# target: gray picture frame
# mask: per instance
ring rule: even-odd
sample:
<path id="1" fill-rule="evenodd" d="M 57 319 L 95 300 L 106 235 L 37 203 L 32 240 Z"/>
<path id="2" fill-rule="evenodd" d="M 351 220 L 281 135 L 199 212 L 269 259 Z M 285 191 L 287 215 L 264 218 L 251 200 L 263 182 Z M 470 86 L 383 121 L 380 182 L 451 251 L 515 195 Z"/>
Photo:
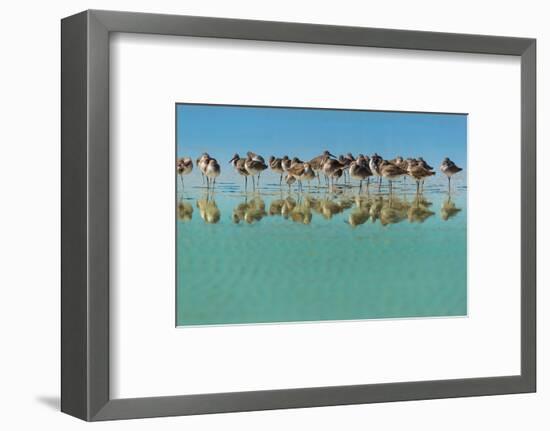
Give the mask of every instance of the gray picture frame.
<path id="1" fill-rule="evenodd" d="M 89 10 L 61 20 L 62 178 L 61 352 L 61 411 L 88 421 L 321 406 L 534 392 L 536 388 L 536 39 L 321 25 Z M 285 42 L 441 51 L 519 56 L 521 60 L 521 375 L 357 385 L 124 399 L 111 399 L 109 389 L 109 35 L 114 32 L 138 33 Z"/>

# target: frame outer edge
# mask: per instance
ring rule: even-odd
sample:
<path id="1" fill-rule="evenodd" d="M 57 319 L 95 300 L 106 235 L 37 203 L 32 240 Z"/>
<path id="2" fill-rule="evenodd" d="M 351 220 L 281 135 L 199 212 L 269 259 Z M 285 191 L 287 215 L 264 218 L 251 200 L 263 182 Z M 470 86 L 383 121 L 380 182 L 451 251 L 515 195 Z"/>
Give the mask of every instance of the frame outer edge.
<path id="1" fill-rule="evenodd" d="M 88 420 L 93 420 L 96 415 L 109 401 L 109 344 L 110 340 L 109 327 L 109 280 L 110 276 L 109 265 L 109 227 L 110 223 L 109 212 L 109 67 L 109 31 L 92 11 L 88 11 L 88 43 L 87 47 L 88 63 L 88 127 L 87 131 L 88 169 L 88 188 L 87 192 L 88 206 L 88 356 Z"/>
<path id="2" fill-rule="evenodd" d="M 304 407 L 534 392 L 536 388 L 536 168 L 536 43 L 534 39 L 425 32 L 197 17 L 130 13 L 92 10 L 62 20 L 62 284 L 61 292 L 62 312 L 62 411 L 87 421 Z M 423 382 L 401 382 L 397 383 L 214 394 L 197 394 L 185 396 L 109 400 L 109 79 L 109 31 L 311 43 L 515 55 L 521 55 L 522 249 L 521 296 L 521 375 Z"/>
<path id="3" fill-rule="evenodd" d="M 87 56 L 87 25 L 86 12 L 61 20 L 61 311 L 61 411 L 82 419 L 87 419 L 88 386 L 87 365 L 88 348 L 87 343 L 87 319 L 88 315 L 87 286 L 87 240 L 86 236 L 87 216 L 86 188 L 87 162 L 86 146 L 87 142 Z"/>
<path id="4" fill-rule="evenodd" d="M 536 333 L 536 299 L 537 259 L 536 239 L 537 208 L 536 201 L 537 194 L 536 179 L 536 41 L 533 39 L 529 47 L 522 53 L 521 60 L 521 186 L 522 201 L 521 210 L 521 229 L 522 233 L 521 254 L 521 330 L 522 334 L 521 349 L 522 353 L 521 364 L 521 372 L 525 387 L 530 392 L 536 392 L 536 366 L 537 362 Z"/>

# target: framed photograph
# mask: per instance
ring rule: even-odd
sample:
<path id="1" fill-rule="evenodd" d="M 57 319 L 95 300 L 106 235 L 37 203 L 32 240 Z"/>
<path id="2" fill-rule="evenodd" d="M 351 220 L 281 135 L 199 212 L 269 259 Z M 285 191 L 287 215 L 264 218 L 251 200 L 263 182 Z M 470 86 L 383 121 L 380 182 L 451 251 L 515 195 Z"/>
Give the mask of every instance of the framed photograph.
<path id="1" fill-rule="evenodd" d="M 104 11 L 85 11 L 62 21 L 62 411 L 88 421 L 534 392 L 536 388 L 536 43 L 534 39 Z"/>

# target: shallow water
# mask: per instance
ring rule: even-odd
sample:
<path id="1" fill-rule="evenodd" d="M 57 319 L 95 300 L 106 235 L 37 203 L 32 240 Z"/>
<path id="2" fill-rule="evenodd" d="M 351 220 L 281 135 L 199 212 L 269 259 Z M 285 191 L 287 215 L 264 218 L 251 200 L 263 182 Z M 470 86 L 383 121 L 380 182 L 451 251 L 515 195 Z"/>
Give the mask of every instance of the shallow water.
<path id="1" fill-rule="evenodd" d="M 228 173 L 209 191 L 202 185 L 200 174 L 195 170 L 184 178 L 184 187 L 177 178 L 177 325 L 229 324 L 444 316 L 462 316 L 467 314 L 467 297 L 466 174 L 462 172 L 453 179 L 451 196 L 448 195 L 447 179 L 440 174 L 427 180 L 422 195 L 416 196 L 416 184 L 395 180 L 391 196 L 385 181 L 380 191 L 372 181 L 367 191 L 364 184 L 360 193 L 357 182 L 344 186 L 341 178 L 338 188 L 318 187 L 316 180 L 299 192 L 297 187 L 279 186 L 279 176 L 270 172 L 263 173 L 259 187 L 253 192 L 250 180 L 246 194 L 242 179 Z"/>

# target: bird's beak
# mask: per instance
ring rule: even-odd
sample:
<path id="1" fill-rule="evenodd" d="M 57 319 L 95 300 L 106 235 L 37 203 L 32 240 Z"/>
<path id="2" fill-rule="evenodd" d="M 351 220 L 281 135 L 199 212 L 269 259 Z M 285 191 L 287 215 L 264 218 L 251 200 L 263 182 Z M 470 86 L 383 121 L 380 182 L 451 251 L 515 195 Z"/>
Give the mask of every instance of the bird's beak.
<path id="1" fill-rule="evenodd" d="M 337 157 L 335 156 L 331 153 L 329 151 L 329 156 L 335 158 Z"/>

